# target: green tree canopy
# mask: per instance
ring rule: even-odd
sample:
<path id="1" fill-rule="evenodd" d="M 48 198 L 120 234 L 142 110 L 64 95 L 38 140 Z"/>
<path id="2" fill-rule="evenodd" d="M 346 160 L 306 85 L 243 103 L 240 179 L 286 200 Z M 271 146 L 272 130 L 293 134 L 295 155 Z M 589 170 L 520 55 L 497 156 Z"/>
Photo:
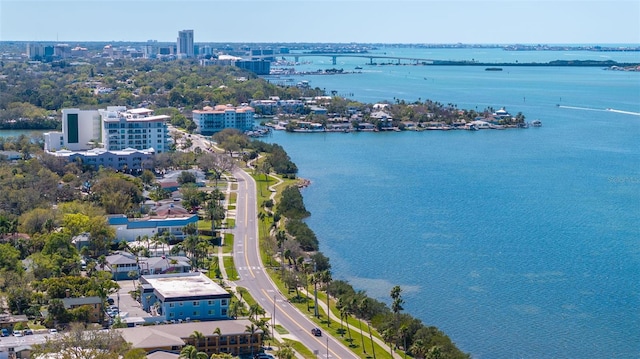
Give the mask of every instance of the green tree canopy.
<path id="1" fill-rule="evenodd" d="M 311 214 L 306 210 L 301 193 L 297 186 L 289 186 L 283 190 L 281 198 L 279 203 L 277 207 L 277 212 L 281 215 L 290 219 L 300 219 L 308 217 Z"/>

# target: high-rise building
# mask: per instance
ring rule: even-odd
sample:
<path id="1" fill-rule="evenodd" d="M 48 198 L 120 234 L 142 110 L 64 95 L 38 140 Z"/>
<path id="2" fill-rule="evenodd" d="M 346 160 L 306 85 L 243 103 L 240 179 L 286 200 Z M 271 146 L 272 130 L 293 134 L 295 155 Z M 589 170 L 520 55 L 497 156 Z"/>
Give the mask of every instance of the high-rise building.
<path id="1" fill-rule="evenodd" d="M 127 109 L 123 106 L 110 106 L 105 110 L 98 110 L 102 121 L 102 142 L 105 148 L 110 151 L 115 150 L 123 150 L 127 148 L 131 148 L 139 150 L 153 148 L 156 153 L 166 152 L 168 149 L 167 139 L 168 135 L 168 131 L 166 123 L 171 117 L 164 115 L 152 115 L 153 111 L 145 108 Z"/>
<path id="2" fill-rule="evenodd" d="M 192 112 L 193 116 L 193 120 L 197 126 L 198 132 L 204 135 L 211 135 L 226 128 L 234 128 L 243 131 L 251 130 L 254 126 L 254 109 L 246 105 L 238 107 L 234 107 L 230 105 L 218 105 L 213 108 L 209 106 L 204 107 L 203 110 L 195 110 Z"/>
<path id="3" fill-rule="evenodd" d="M 179 31 L 177 41 L 177 53 L 178 57 L 194 57 L 195 53 L 194 48 L 194 34 L 193 30 L 183 30 Z"/>
<path id="4" fill-rule="evenodd" d="M 45 151 L 57 157 L 66 158 L 69 162 L 80 158 L 83 164 L 97 168 L 101 166 L 114 168 L 120 170 L 141 170 L 154 155 L 168 150 L 168 131 L 166 122 L 171 117 L 164 115 L 153 115 L 152 110 L 141 108 L 127 110 L 125 106 L 110 106 L 106 109 L 94 110 L 62 109 L 62 132 L 49 132 L 44 134 L 44 143 Z"/>
<path id="5" fill-rule="evenodd" d="M 36 43 L 27 43 L 26 49 L 27 55 L 30 60 L 42 60 L 45 54 L 44 47 L 42 44 Z"/>

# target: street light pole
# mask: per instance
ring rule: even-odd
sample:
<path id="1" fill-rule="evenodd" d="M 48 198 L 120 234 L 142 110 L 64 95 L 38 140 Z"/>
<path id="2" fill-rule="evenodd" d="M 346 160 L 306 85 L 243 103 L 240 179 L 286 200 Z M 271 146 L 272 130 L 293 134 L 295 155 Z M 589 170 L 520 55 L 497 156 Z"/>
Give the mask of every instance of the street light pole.
<path id="1" fill-rule="evenodd" d="M 272 320 L 272 329 L 271 327 L 272 333 L 272 339 L 276 340 L 275 339 L 274 334 L 275 321 L 276 311 L 276 295 L 274 295 L 274 306 Z"/>
<path id="2" fill-rule="evenodd" d="M 327 346 L 326 344 L 327 350 L 327 359 L 329 358 L 329 337 L 327 334 L 326 340 Z"/>

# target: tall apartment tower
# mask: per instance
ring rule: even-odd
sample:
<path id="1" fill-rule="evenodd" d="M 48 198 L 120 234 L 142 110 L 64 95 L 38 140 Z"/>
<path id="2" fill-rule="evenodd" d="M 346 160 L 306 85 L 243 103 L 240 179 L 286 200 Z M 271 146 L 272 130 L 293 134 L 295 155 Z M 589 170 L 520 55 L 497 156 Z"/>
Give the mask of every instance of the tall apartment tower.
<path id="1" fill-rule="evenodd" d="M 178 57 L 194 57 L 194 37 L 193 30 L 183 30 L 179 31 L 177 41 L 177 53 Z"/>

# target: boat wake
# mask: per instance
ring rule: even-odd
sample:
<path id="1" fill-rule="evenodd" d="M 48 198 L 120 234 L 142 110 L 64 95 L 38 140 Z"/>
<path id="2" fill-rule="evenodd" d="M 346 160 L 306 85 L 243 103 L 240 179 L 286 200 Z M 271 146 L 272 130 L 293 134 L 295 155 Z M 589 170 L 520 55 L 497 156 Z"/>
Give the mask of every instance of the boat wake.
<path id="1" fill-rule="evenodd" d="M 612 109 L 607 109 L 607 111 L 612 112 L 631 115 L 637 116 L 640 116 L 640 113 L 638 112 L 625 111 Z"/>
<path id="2" fill-rule="evenodd" d="M 605 109 L 593 108 L 584 107 L 568 106 L 558 105 L 559 108 L 571 109 L 578 110 L 591 111 L 612 112 L 623 114 L 638 116 L 640 116 L 640 112 L 637 112 L 618 110 L 610 108 Z"/>

